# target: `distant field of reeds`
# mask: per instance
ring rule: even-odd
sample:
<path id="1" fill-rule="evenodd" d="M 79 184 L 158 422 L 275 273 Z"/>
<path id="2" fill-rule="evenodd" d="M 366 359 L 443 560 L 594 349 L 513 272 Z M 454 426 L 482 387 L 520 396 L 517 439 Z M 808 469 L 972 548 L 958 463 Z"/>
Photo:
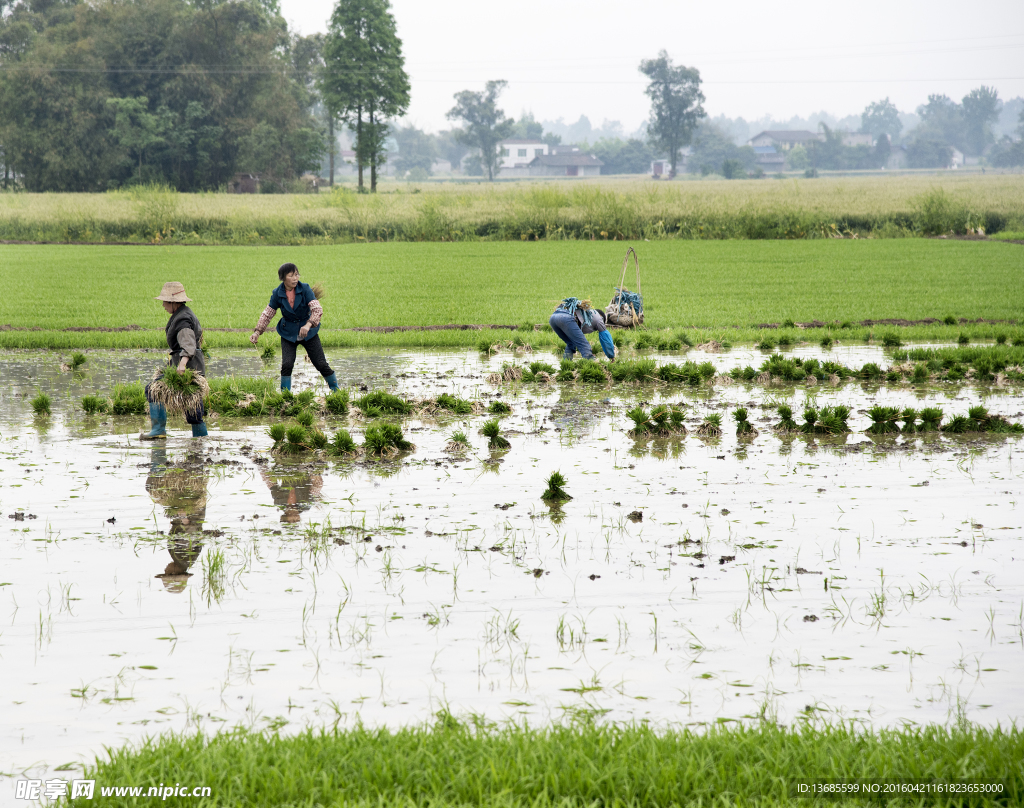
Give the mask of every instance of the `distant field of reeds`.
<path id="1" fill-rule="evenodd" d="M 859 236 L 880 238 L 1024 231 L 1024 175 L 956 175 L 944 175 L 666 182 L 619 179 L 488 184 L 446 183 L 416 184 L 389 183 L 376 195 L 358 195 L 349 187 L 305 195 L 180 194 L 166 189 L 146 187 L 100 194 L 0 194 L 0 240 L 38 242 L 117 242 L 245 245 L 268 244 L 289 245 L 384 241 L 703 239 L 809 239 Z"/>

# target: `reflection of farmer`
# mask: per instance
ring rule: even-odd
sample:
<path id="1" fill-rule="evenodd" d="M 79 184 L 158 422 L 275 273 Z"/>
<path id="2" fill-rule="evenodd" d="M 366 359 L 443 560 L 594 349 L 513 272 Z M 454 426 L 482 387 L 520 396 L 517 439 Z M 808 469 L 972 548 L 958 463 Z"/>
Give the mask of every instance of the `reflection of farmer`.
<path id="1" fill-rule="evenodd" d="M 614 359 L 615 353 L 614 344 L 606 328 L 604 313 L 599 309 L 592 308 L 589 300 L 580 300 L 571 297 L 563 300 L 558 306 L 550 318 L 549 323 L 555 333 L 566 345 L 564 358 L 572 359 L 577 349 L 584 359 L 593 359 L 594 355 L 585 334 L 598 332 L 602 350 L 609 359 Z"/>
<path id="2" fill-rule="evenodd" d="M 161 301 L 165 310 L 171 315 L 165 330 L 166 338 L 170 352 L 168 364 L 176 367 L 179 372 L 189 369 L 205 376 L 205 362 L 201 351 L 202 329 L 195 314 L 185 303 L 191 300 L 186 296 L 183 284 L 176 282 L 169 282 L 164 284 L 161 294 L 155 298 Z M 164 404 L 154 400 L 148 384 L 146 391 L 152 425 L 151 432 L 139 436 L 143 440 L 153 440 L 166 437 L 167 410 Z M 200 437 L 208 435 L 207 427 L 204 421 L 204 409 L 201 400 L 195 409 L 184 411 L 186 422 L 192 425 L 192 437 Z"/>
<path id="3" fill-rule="evenodd" d="M 308 509 L 314 501 L 320 498 L 323 483 L 321 475 L 304 472 L 284 472 L 274 473 L 261 469 L 261 476 L 270 490 L 275 505 L 283 509 L 281 521 L 287 523 L 299 523 L 301 512 Z"/>
<path id="4" fill-rule="evenodd" d="M 172 560 L 158 576 L 170 591 L 181 591 L 190 576 L 189 569 L 200 555 L 203 545 L 201 540 L 207 500 L 207 479 L 202 470 L 201 457 L 187 454 L 179 467 L 167 468 L 166 449 L 152 449 L 150 472 L 145 486 L 155 503 L 163 506 L 171 524 L 168 541 L 168 551 Z"/>
<path id="5" fill-rule="evenodd" d="M 281 389 L 291 390 L 291 378 L 298 345 L 301 342 L 310 360 L 318 372 L 322 375 L 332 391 L 338 389 L 336 376 L 327 361 L 317 332 L 323 313 L 322 307 L 310 285 L 301 282 L 297 267 L 292 263 L 285 263 L 279 268 L 278 273 L 281 284 L 272 292 L 269 303 L 261 315 L 249 341 L 256 347 L 260 335 L 265 332 L 278 309 L 282 312 L 276 328 L 281 338 L 282 359 L 281 370 Z"/>

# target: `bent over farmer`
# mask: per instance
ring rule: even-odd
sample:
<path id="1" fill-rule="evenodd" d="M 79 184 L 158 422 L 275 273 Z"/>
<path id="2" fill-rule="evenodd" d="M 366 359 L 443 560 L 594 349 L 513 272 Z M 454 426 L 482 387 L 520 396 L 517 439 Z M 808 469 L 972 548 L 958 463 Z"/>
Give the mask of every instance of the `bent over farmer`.
<path id="1" fill-rule="evenodd" d="M 291 390 L 291 380 L 298 344 L 302 344 L 310 360 L 318 372 L 323 376 L 332 392 L 338 389 L 336 375 L 327 362 L 318 334 L 323 310 L 312 287 L 300 281 L 300 275 L 295 263 L 285 263 L 277 270 L 281 284 L 273 290 L 269 303 L 261 315 L 249 341 L 256 346 L 260 337 L 268 328 L 278 309 L 282 312 L 275 331 L 281 336 L 282 361 L 281 366 L 281 390 Z"/>
<path id="2" fill-rule="evenodd" d="M 585 334 L 597 332 L 603 352 L 608 358 L 613 360 L 615 356 L 614 343 L 606 328 L 604 313 L 599 309 L 594 309 L 588 300 L 581 301 L 573 297 L 563 299 L 550 318 L 549 323 L 555 333 L 566 345 L 564 357 L 571 360 L 578 349 L 584 359 L 594 359 L 594 355 Z"/>
<path id="3" fill-rule="evenodd" d="M 169 352 L 168 364 L 176 367 L 179 373 L 189 369 L 205 377 L 205 362 L 202 350 L 202 329 L 196 315 L 186 304 L 192 300 L 186 296 L 183 284 L 176 282 L 166 282 L 159 296 L 153 298 L 162 302 L 163 307 L 170 315 L 165 331 Z M 167 410 L 164 404 L 156 400 L 151 392 L 152 382 L 145 389 L 152 427 L 150 432 L 140 435 L 141 440 L 153 440 L 166 437 Z M 201 400 L 196 407 L 184 411 L 186 422 L 192 425 L 192 437 L 203 437 L 209 435 L 204 419 L 204 408 Z"/>

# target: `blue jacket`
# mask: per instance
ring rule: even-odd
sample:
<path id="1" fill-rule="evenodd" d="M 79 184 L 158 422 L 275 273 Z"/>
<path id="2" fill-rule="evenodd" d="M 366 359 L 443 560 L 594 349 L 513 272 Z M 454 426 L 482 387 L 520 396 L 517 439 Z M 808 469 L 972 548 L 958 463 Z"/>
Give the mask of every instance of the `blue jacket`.
<path id="1" fill-rule="evenodd" d="M 272 308 L 280 310 L 281 316 L 276 327 L 276 331 L 282 338 L 291 342 L 299 342 L 299 329 L 308 321 L 310 316 L 309 303 L 317 298 L 311 287 L 307 284 L 299 282 L 295 289 L 295 308 L 289 306 L 285 287 L 282 282 L 272 293 L 268 305 Z M 305 339 L 311 339 L 318 333 L 319 324 L 310 329 Z"/>

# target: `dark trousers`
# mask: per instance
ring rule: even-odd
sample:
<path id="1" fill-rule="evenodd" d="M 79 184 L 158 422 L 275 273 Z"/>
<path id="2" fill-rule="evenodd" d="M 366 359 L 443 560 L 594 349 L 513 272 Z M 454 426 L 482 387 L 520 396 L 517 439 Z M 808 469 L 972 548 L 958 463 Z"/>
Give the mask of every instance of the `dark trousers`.
<path id="1" fill-rule="evenodd" d="M 326 378 L 334 372 L 328 363 L 323 350 L 319 335 L 298 343 L 281 338 L 282 357 L 281 372 L 281 377 L 291 377 L 296 356 L 298 344 L 302 345 L 317 371 Z"/>

